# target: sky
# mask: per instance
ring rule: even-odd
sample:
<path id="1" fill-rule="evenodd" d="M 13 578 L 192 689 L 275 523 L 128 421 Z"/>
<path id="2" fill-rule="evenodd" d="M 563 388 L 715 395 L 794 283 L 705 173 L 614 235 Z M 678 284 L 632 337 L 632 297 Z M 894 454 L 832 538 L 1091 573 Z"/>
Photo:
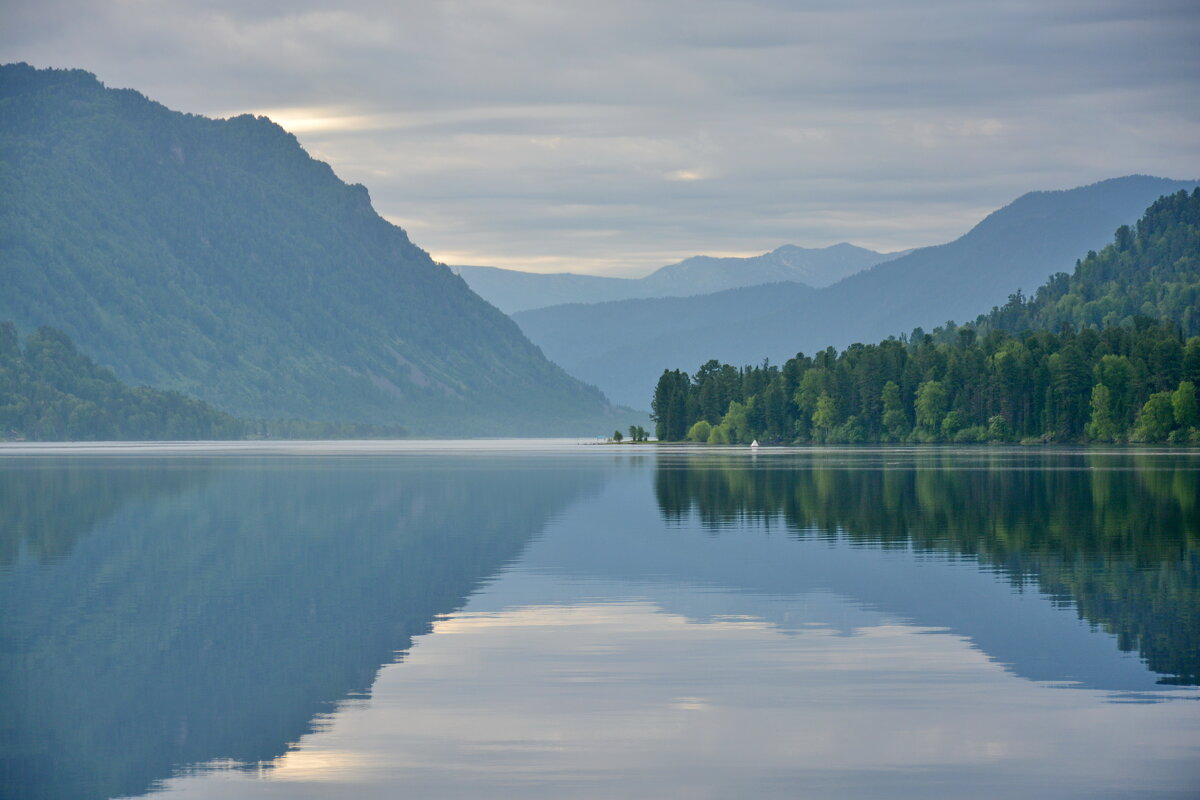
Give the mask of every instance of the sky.
<path id="1" fill-rule="evenodd" d="M 816 247 L 847 241 L 884 252 L 950 241 L 1026 191 L 1069 188 L 1135 172 L 1179 179 L 1200 178 L 1200 4 L 1194 0 L 897 0 L 578 2 L 574 0 L 348 0 L 336 3 L 290 0 L 0 0 L 0 61 L 89 70 L 110 87 L 133 88 L 173 109 L 210 116 L 265 114 L 293 133 L 310 154 L 331 164 L 342 179 L 367 185 L 376 209 L 442 262 L 636 277 L 691 255 L 754 255 L 787 244 Z"/>

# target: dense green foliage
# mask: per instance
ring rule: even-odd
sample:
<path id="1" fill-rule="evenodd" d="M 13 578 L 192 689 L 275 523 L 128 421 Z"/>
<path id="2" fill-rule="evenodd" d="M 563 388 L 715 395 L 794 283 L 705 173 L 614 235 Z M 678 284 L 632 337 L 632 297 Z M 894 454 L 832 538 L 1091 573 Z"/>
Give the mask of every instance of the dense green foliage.
<path id="1" fill-rule="evenodd" d="M 954 344 L 936 342 L 930 334 L 915 343 L 889 339 L 877 345 L 855 345 L 840 354 L 831 348 L 812 357 L 797 355 L 781 368 L 773 365 L 736 368 L 710 360 L 692 377 L 678 370 L 663 372 L 652 403 L 657 438 L 666 441 L 692 440 L 717 444 L 747 443 L 752 440 L 801 443 L 1051 441 L 1197 441 L 1196 385 L 1200 385 L 1200 336 L 1184 342 L 1175 327 L 1140 318 L 1135 326 L 1066 332 L 1032 331 L 1016 335 L 994 330 L 978 341 L 967 327 Z"/>
<path id="2" fill-rule="evenodd" d="M 1074 605 L 1080 617 L 1116 636 L 1120 649 L 1139 652 L 1150 669 L 1163 675 L 1162 683 L 1200 684 L 1200 476 L 1188 460 L 1140 453 L 1087 453 L 1064 457 L 1040 451 L 989 450 L 973 465 L 960 454 L 924 449 L 891 452 L 875 469 L 815 450 L 809 463 L 792 458 L 766 468 L 747 469 L 744 461 L 725 457 L 659 466 L 655 490 L 662 513 L 673 520 L 692 512 L 714 530 L 734 520 L 780 521 L 797 538 L 823 537 L 871 547 L 909 547 L 919 551 L 970 556 L 1020 585 L 1033 585 L 1057 601 Z"/>
<path id="3" fill-rule="evenodd" d="M 77 350 L 70 338 L 54 328 L 42 327 L 28 337 L 22 351 L 13 323 L 0 321 L 0 440 L 85 441 L 143 440 L 195 440 L 261 438 L 281 439 L 400 438 L 408 434 L 402 426 L 292 419 L 240 420 L 201 401 L 174 391 L 129 386 L 118 380 L 111 370 L 99 366 Z"/>
<path id="4" fill-rule="evenodd" d="M 13 319 L 23 335 L 44 324 L 63 330 L 88 354 L 127 382 L 186 392 L 241 416 L 406 425 L 410 429 L 447 434 L 577 431 L 618 422 L 600 391 L 577 382 L 543 356 L 504 315 L 472 293 L 463 281 L 410 242 L 406 233 L 374 212 L 365 187 L 342 183 L 329 166 L 310 157 L 292 136 L 266 118 L 245 115 L 220 121 L 171 111 L 133 91 L 107 89 L 86 71 L 42 70 L 19 64 L 0 67 L 0 293 L 0 318 Z"/>
<path id="5" fill-rule="evenodd" d="M 22 350 L 12 322 L 0 322 L 0 439 L 13 438 L 36 440 L 115 440 L 158 439 L 185 440 L 242 438 L 248 431 L 245 423 L 202 402 L 177 392 L 124 385 L 110 370 L 97 366 L 77 349 L 64 333 L 45 326 L 27 337 Z"/>
<path id="6" fill-rule="evenodd" d="M 1189 194 L 1183 191 L 1164 197 L 1152 205 L 1134 227 L 1120 226 L 1113 243 L 1077 262 L 1073 274 L 1057 273 L 1028 300 L 1019 292 L 1012 295 L 1006 305 L 978 318 L 974 326 L 981 331 L 996 329 L 1014 331 L 1041 328 L 1056 330 L 1063 326 L 1096 327 L 1131 324 L 1138 315 L 1178 322 L 1185 336 L 1200 335 L 1200 188 Z"/>
<path id="7" fill-rule="evenodd" d="M 1114 244 L 1080 262 L 1073 275 L 1057 275 L 1028 301 L 1016 294 L 1008 305 L 962 328 L 950 323 L 928 335 L 917 328 L 911 336 L 870 345 L 855 344 L 840 353 L 830 348 L 812 357 L 799 354 L 782 365 L 737 368 L 710 360 L 692 377 L 678 370 L 663 371 L 652 404 L 658 439 L 734 443 L 752 441 L 838 442 L 1133 441 L 1200 441 L 1196 388 L 1200 383 L 1200 337 L 1184 338 L 1200 326 L 1200 191 L 1167 196 L 1154 203 L 1134 230 L 1122 226 Z M 1157 323 L 1147 312 L 1172 321 Z"/>

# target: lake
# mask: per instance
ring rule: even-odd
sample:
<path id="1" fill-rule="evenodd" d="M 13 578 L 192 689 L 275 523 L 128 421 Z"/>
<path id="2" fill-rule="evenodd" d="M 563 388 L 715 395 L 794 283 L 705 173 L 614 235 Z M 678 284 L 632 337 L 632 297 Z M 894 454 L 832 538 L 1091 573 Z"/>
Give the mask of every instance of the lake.
<path id="1" fill-rule="evenodd" d="M 1003 448 L 706 448 L 531 441 L 238 443 L 226 445 L 0 445 L 0 793 L 11 798 L 904 798 L 1195 798 L 1200 789 L 1200 457 L 1195 450 Z"/>

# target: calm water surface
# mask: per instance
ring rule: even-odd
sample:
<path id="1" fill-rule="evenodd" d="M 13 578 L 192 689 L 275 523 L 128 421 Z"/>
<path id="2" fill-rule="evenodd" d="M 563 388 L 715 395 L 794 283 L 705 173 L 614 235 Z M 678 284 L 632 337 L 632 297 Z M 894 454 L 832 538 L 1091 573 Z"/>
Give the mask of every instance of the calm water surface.
<path id="1" fill-rule="evenodd" d="M 1200 797 L 1200 452 L 968 449 L 701 450 L 528 441 L 121 446 L 0 446 L 0 796 L 16 798 L 756 798 L 1103 798 Z"/>

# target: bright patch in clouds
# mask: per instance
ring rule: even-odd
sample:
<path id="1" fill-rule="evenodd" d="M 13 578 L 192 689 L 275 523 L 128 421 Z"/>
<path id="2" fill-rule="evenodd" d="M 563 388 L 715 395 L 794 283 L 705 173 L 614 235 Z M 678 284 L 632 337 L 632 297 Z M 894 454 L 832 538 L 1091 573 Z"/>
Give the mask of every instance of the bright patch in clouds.
<path id="1" fill-rule="evenodd" d="M 268 117 L 277 124 L 296 135 L 317 132 L 342 132 L 372 130 L 380 127 L 378 119 L 367 116 L 342 115 L 331 109 L 315 108 L 267 108 L 219 115 L 226 117 L 236 116 L 242 113 Z"/>

